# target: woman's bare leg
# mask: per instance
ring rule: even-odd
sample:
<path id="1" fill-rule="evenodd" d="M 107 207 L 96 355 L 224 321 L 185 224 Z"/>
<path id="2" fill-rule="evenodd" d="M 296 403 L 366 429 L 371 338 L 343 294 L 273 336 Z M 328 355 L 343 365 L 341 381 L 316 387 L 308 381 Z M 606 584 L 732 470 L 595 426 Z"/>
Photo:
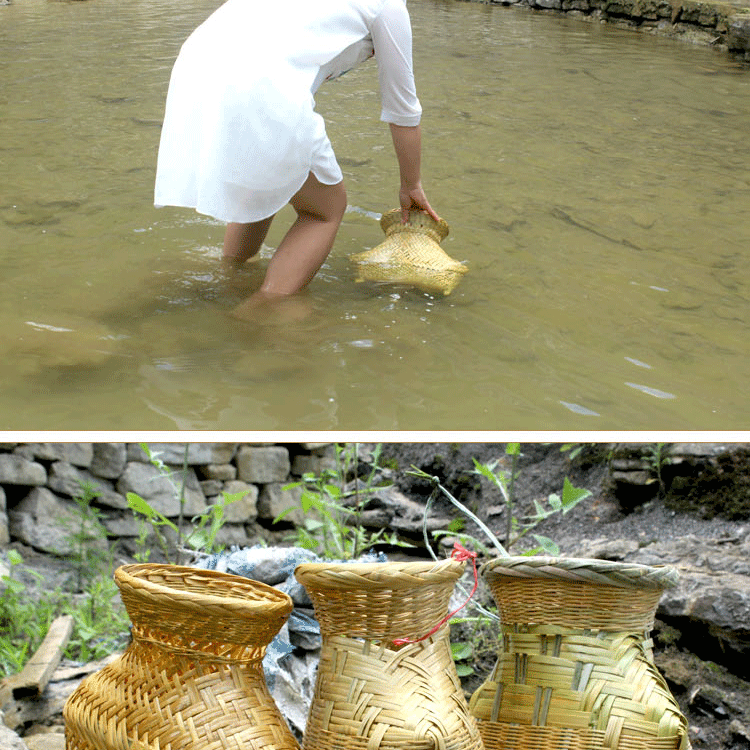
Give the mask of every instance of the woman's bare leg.
<path id="1" fill-rule="evenodd" d="M 229 223 L 226 229 L 223 247 L 223 259 L 231 262 L 240 264 L 255 256 L 260 249 L 269 229 L 274 216 L 273 215 L 265 219 L 251 223 Z"/>
<path id="2" fill-rule="evenodd" d="M 329 254 L 346 208 L 347 200 L 343 182 L 333 185 L 320 183 L 311 172 L 305 183 L 289 202 L 297 213 L 297 218 L 279 245 L 269 263 L 260 294 L 269 297 L 294 294 L 306 286 L 313 278 Z"/>

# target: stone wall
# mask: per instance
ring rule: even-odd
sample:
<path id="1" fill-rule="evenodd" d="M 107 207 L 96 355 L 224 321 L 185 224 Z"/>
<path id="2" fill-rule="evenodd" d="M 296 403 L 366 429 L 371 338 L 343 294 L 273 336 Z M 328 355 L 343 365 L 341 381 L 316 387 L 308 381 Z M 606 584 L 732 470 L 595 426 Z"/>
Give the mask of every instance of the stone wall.
<path id="1" fill-rule="evenodd" d="M 111 540 L 118 540 L 125 552 L 133 554 L 141 527 L 127 503 L 127 492 L 135 493 L 176 523 L 180 512 L 178 495 L 174 487 L 137 443 L 0 443 L 0 549 L 15 540 L 36 550 L 62 556 L 70 553 L 70 526 L 76 516 L 74 498 L 82 494 L 84 486 L 89 485 L 99 493 L 94 503 L 100 510 L 103 524 Z M 326 443 L 288 444 L 251 444 L 191 443 L 188 448 L 183 517 L 189 519 L 203 512 L 224 493 L 245 493 L 243 498 L 227 506 L 226 521 L 216 541 L 224 545 L 248 545 L 274 537 L 273 519 L 284 510 L 299 503 L 299 489 L 282 490 L 283 486 L 308 471 L 319 472 L 323 466 L 335 464 L 334 445 Z M 172 480 L 181 484 L 186 444 L 149 444 L 151 453 L 176 473 Z"/>
<path id="2" fill-rule="evenodd" d="M 646 32 L 681 38 L 694 43 L 704 44 L 727 50 L 731 55 L 741 60 L 750 61 L 750 4 L 745 0 L 716 1 L 692 0 L 490 0 L 490 2 L 505 5 L 521 5 L 540 10 L 549 10 L 570 13 L 592 21 L 613 23 Z"/>

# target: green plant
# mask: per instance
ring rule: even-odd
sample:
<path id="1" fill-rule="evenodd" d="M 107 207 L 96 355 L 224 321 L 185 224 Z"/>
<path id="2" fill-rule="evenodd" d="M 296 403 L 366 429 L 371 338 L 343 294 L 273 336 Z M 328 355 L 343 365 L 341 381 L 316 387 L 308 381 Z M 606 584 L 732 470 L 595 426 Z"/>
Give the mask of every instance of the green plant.
<path id="1" fill-rule="evenodd" d="M 76 576 L 76 594 L 44 590 L 34 598 L 17 575 L 17 568 L 24 560 L 12 549 L 7 555 L 11 570 L 2 579 L 3 587 L 0 596 L 0 668 L 7 673 L 18 671 L 42 641 L 54 617 L 64 613 L 74 616 L 74 629 L 65 654 L 70 658 L 82 661 L 101 658 L 121 646 L 128 629 L 128 617 L 118 599 L 116 586 L 112 578 L 112 550 L 98 511 L 93 505 L 97 491 L 89 485 L 82 485 L 82 493 L 76 498 L 77 516 L 71 526 L 67 540 L 73 551 L 65 557 L 72 563 Z M 167 527 L 175 533 L 178 541 L 177 552 L 186 544 L 197 550 L 210 552 L 215 550 L 217 534 L 224 522 L 226 506 L 244 496 L 245 492 L 224 493 L 217 502 L 192 519 L 193 526 L 189 533 L 183 533 L 182 513 L 176 524 L 134 493 L 129 493 L 128 502 L 135 515 L 141 522 L 137 560 L 146 561 L 151 553 L 146 544 L 149 532 L 156 531 L 157 541 L 168 556 L 170 551 L 161 527 Z M 151 460 L 170 480 L 184 507 L 184 484 L 180 488 L 172 478 L 172 472 L 143 445 Z M 42 576 L 28 570 L 33 575 L 42 581 Z"/>
<path id="2" fill-rule="evenodd" d="M 661 498 L 665 495 L 666 489 L 663 474 L 663 467 L 670 462 L 670 456 L 667 443 L 653 443 L 646 445 L 643 457 L 648 467 L 655 475 L 654 481 L 658 483 L 657 497 Z"/>
<path id="3" fill-rule="evenodd" d="M 194 526 L 188 534 L 184 534 L 180 524 L 171 520 L 136 493 L 129 492 L 126 497 L 130 509 L 147 523 L 149 527 L 142 526 L 137 541 L 138 548 L 137 559 L 144 562 L 150 557 L 150 551 L 146 547 L 149 529 L 153 532 L 157 542 L 167 561 L 177 563 L 181 562 L 181 555 L 186 545 L 197 551 L 209 553 L 219 550 L 216 540 L 219 531 L 225 522 L 226 506 L 243 498 L 247 492 L 242 491 L 237 493 L 223 493 L 217 502 L 206 507 L 203 512 L 192 517 L 191 522 Z M 177 540 L 172 549 L 162 528 L 167 528 L 173 531 Z"/>
<path id="4" fill-rule="evenodd" d="M 33 652 L 41 643 L 56 612 L 53 598 L 58 592 L 48 593 L 36 602 L 25 585 L 17 576 L 23 561 L 22 556 L 15 550 L 10 549 L 7 554 L 9 573 L 2 576 L 3 590 L 0 600 L 0 671 L 10 674 L 19 671 Z M 29 571 L 40 583 L 44 577 L 33 571 Z"/>
<path id="5" fill-rule="evenodd" d="M 86 662 L 102 658 L 122 646 L 128 632 L 129 621 L 124 608 L 117 600 L 118 590 L 111 576 L 102 576 L 92 581 L 84 595 L 66 600 L 62 609 L 74 618 L 74 630 L 66 648 L 65 657 L 82 662 Z"/>
<path id="6" fill-rule="evenodd" d="M 376 545 L 383 543 L 395 546 L 412 546 L 400 540 L 395 532 L 388 533 L 385 529 L 370 531 L 362 525 L 362 516 L 376 488 L 372 486 L 378 470 L 381 448 L 380 444 L 372 451 L 369 463 L 371 469 L 361 484 L 359 477 L 359 444 L 338 444 L 335 448 L 335 468 L 323 468 L 320 473 L 306 472 L 300 481 L 284 485 L 283 490 L 301 488 L 299 503 L 286 509 L 273 520 L 277 523 L 296 511 L 302 511 L 302 522 L 297 525 L 292 539 L 298 546 L 315 551 L 328 559 L 355 559 Z M 354 476 L 353 488 L 348 489 L 347 479 L 350 473 Z"/>
<path id="7" fill-rule="evenodd" d="M 533 533 L 533 529 L 545 519 L 557 513 L 566 514 L 580 502 L 592 494 L 589 490 L 573 486 L 569 479 L 565 476 L 561 494 L 552 493 L 547 497 L 547 507 L 537 500 L 533 501 L 534 513 L 524 516 L 517 515 L 516 510 L 514 489 L 517 476 L 517 464 L 520 453 L 520 443 L 511 443 L 510 454 L 513 458 L 509 472 L 498 468 L 498 461 L 484 464 L 474 460 L 476 472 L 492 482 L 502 492 L 506 505 L 506 525 L 505 548 L 510 549 L 529 533 L 534 538 L 537 544 L 535 548 L 524 551 L 523 555 L 533 555 L 542 552 L 553 555 L 559 555 L 560 551 L 558 545 L 548 537 Z"/>
<path id="8" fill-rule="evenodd" d="M 498 468 L 500 461 L 497 460 L 488 464 L 483 464 L 474 459 L 475 472 L 488 479 L 501 491 L 506 505 L 505 547 L 509 549 L 512 544 L 511 537 L 513 531 L 515 506 L 515 484 L 518 474 L 518 464 L 521 454 L 520 443 L 512 442 L 506 444 L 505 453 L 511 460 L 510 470 L 506 471 Z"/>
<path id="9" fill-rule="evenodd" d="M 64 593 L 58 588 L 51 591 L 42 589 L 35 594 L 21 581 L 15 577 L 16 568 L 24 561 L 16 551 L 10 549 L 8 556 L 11 567 L 10 574 L 3 577 L 4 590 L 0 598 L 0 672 L 10 674 L 20 671 L 43 640 L 54 618 L 62 614 L 70 614 L 73 618 L 73 631 L 65 652 L 66 657 L 83 662 L 101 658 L 121 646 L 128 631 L 128 619 L 123 607 L 117 600 L 117 589 L 110 574 L 87 576 L 86 589 L 80 594 Z M 44 584 L 44 577 L 32 570 L 26 572 Z"/>
<path id="10" fill-rule="evenodd" d="M 223 492 L 218 501 L 191 518 L 192 529 L 186 534 L 184 530 L 185 478 L 187 471 L 188 447 L 186 443 L 182 473 L 182 482 L 178 483 L 174 481 L 175 473 L 145 443 L 140 445 L 149 458 L 150 462 L 160 470 L 162 476 L 169 482 L 179 501 L 179 515 L 176 523 L 155 508 L 146 500 L 136 493 L 130 492 L 126 495 L 128 506 L 141 523 L 137 541 L 137 559 L 143 563 L 151 556 L 146 544 L 150 530 L 153 535 L 167 562 L 180 563 L 183 550 L 188 545 L 192 550 L 208 553 L 217 551 L 216 539 L 219 531 L 225 522 L 226 506 L 243 498 L 247 494 L 243 491 L 235 493 Z M 171 546 L 163 529 L 168 529 L 173 532 L 176 542 Z"/>
<path id="11" fill-rule="evenodd" d="M 450 493 L 441 483 L 439 479 L 415 467 L 408 474 L 430 481 L 434 487 L 426 503 L 423 524 L 423 535 L 426 547 L 433 558 L 438 559 L 432 549 L 427 531 L 427 519 L 432 503 L 440 493 L 466 517 L 472 520 L 487 537 L 489 544 L 464 532 L 464 521 L 460 518 L 453 521 L 447 529 L 433 531 L 433 538 L 449 535 L 458 538 L 462 544 L 468 543 L 478 552 L 489 554 L 494 550 L 503 556 L 509 556 L 508 550 L 544 519 L 555 513 L 566 513 L 591 494 L 588 490 L 574 487 L 566 476 L 561 494 L 550 494 L 547 500 L 549 508 L 535 500 L 533 514 L 523 517 L 515 516 L 515 484 L 518 477 L 518 460 L 521 454 L 519 443 L 508 443 L 505 452 L 511 458 L 509 470 L 499 468 L 499 461 L 484 464 L 474 459 L 474 471 L 492 482 L 501 492 L 506 503 L 506 547 L 502 544 L 484 522 Z M 494 646 L 487 635 L 488 631 L 498 619 L 497 613 L 473 601 L 470 606 L 477 614 L 472 617 L 456 617 L 451 619 L 451 625 L 474 624 L 474 629 L 468 636 L 453 642 L 452 653 L 459 677 L 474 675 L 476 662 L 494 656 Z M 529 555 L 545 552 L 555 555 L 559 554 L 559 547 L 549 538 L 534 534 L 539 546 L 522 554 Z M 459 583 L 458 588 L 468 594 Z"/>
<path id="12" fill-rule="evenodd" d="M 445 529 L 438 529 L 431 532 L 433 539 L 438 540 L 445 538 L 454 539 L 464 546 L 468 546 L 479 554 L 488 555 L 492 554 L 491 548 L 480 539 L 473 535 L 465 532 L 465 522 L 462 518 L 458 517 L 453 519 Z"/>
<path id="13" fill-rule="evenodd" d="M 598 464 L 610 465 L 612 461 L 614 452 L 612 444 L 592 442 L 593 443 L 567 443 L 560 445 L 560 453 L 566 453 L 569 461 L 580 467 L 592 466 Z"/>
<path id="14" fill-rule="evenodd" d="M 107 542 L 107 532 L 101 521 L 101 511 L 93 506 L 92 502 L 102 493 L 90 483 L 84 481 L 81 485 L 81 493 L 73 497 L 76 507 L 76 518 L 69 524 L 70 532 L 65 538 L 72 550 L 65 558 L 73 565 L 76 575 L 76 591 L 82 591 L 88 581 L 101 574 L 102 570 L 105 566 L 111 569 L 111 556 Z"/>
<path id="15" fill-rule="evenodd" d="M 474 655 L 474 646 L 471 640 L 466 640 L 462 641 L 451 641 L 451 654 L 459 677 L 465 677 L 474 673 L 473 659 Z M 456 618 L 450 622 L 457 625 L 460 622 L 467 622 L 468 618 Z"/>

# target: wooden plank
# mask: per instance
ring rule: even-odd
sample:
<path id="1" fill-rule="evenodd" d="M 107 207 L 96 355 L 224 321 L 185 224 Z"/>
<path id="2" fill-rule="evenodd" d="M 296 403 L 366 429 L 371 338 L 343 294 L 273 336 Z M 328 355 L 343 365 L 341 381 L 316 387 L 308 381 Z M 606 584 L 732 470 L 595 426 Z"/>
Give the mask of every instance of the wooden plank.
<path id="1" fill-rule="evenodd" d="M 13 699 L 38 696 L 43 692 L 49 681 L 51 676 L 59 664 L 64 650 L 71 636 L 73 628 L 73 616 L 65 615 L 57 618 L 53 621 L 43 642 L 24 667 L 22 671 L 7 681 L 11 688 Z"/>

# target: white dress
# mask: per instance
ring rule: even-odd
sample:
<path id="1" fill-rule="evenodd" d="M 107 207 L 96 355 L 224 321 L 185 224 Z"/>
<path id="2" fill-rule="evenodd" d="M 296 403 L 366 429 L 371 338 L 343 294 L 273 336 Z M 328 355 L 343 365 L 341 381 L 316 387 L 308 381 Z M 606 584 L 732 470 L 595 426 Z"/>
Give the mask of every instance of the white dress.
<path id="1" fill-rule="evenodd" d="M 183 206 L 228 222 L 252 222 L 268 217 L 285 205 L 304 183 L 311 171 L 324 184 L 335 184 L 344 179 L 319 114 L 314 111 L 314 94 L 323 81 L 341 74 L 376 53 L 382 104 L 381 121 L 412 127 L 420 122 L 421 107 L 416 94 L 412 68 L 411 27 L 404 0 L 228 0 L 191 34 L 182 47 L 172 70 L 158 155 L 154 201 L 157 206 Z"/>

